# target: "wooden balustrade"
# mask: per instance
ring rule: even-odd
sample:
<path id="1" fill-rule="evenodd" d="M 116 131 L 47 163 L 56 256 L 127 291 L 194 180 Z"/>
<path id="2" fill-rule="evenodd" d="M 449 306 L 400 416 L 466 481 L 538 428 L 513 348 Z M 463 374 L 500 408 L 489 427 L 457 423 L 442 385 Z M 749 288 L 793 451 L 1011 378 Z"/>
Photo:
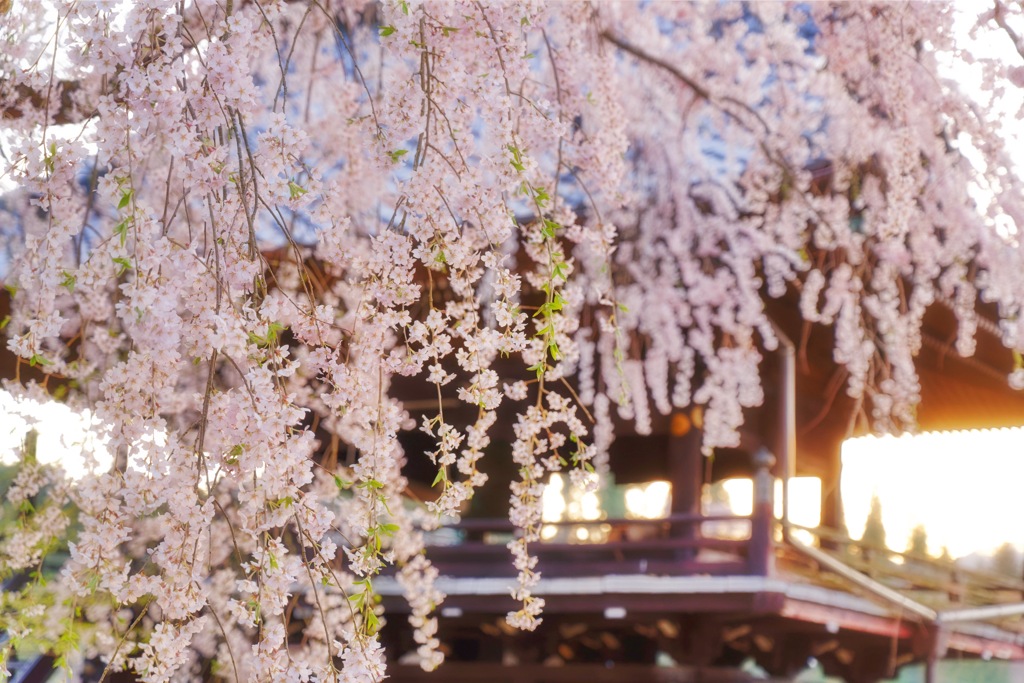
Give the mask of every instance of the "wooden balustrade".
<path id="1" fill-rule="evenodd" d="M 950 561 L 898 551 L 860 540 L 851 539 L 839 532 L 825 528 L 810 528 L 787 523 L 788 532 L 801 532 L 815 538 L 820 546 L 830 548 L 827 552 L 851 568 L 922 602 L 949 609 L 959 605 L 986 605 L 1007 602 L 1019 602 L 1024 594 L 1024 582 L 1017 578 L 984 571 L 963 568 Z M 790 571 L 809 574 L 821 579 L 820 568 L 813 566 L 800 567 L 807 560 L 794 556 L 790 557 L 784 546 L 779 546 L 781 559 Z"/>
<path id="2" fill-rule="evenodd" d="M 735 575 L 756 573 L 757 566 L 765 564 L 751 556 L 753 519 L 748 516 L 674 514 L 660 519 L 575 520 L 544 523 L 552 538 L 531 544 L 530 550 L 540 558 L 539 570 L 546 576 L 597 576 L 611 574 L 636 574 L 683 575 L 690 574 Z M 507 519 L 466 519 L 443 528 L 447 531 L 428 537 L 428 555 L 444 575 L 463 577 L 515 576 L 506 545 L 518 532 Z M 712 524 L 731 531 L 727 538 L 702 531 L 713 531 Z M 576 538 L 578 530 L 585 531 L 586 540 Z"/>

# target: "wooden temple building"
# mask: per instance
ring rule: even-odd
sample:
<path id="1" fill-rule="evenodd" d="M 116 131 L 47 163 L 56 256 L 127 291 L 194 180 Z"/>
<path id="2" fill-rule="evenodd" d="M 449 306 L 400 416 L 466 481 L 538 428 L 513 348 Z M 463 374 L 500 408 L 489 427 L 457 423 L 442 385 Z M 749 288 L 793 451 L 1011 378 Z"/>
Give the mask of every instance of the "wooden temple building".
<path id="1" fill-rule="evenodd" d="M 390 615 L 381 636 L 391 657 L 388 681 L 469 683 L 730 682 L 751 680 L 738 665 L 755 663 L 777 681 L 789 681 L 812 660 L 846 683 L 872 683 L 894 676 L 903 665 L 925 663 L 930 682 L 936 661 L 945 657 L 1024 660 L 1024 580 L 962 570 L 951 564 L 850 540 L 843 529 L 839 490 L 841 441 L 862 429 L 844 389 L 843 372 L 832 360 L 832 329 L 803 324 L 794 300 L 767 300 L 769 314 L 788 343 L 764 357 L 765 401 L 760 409 L 748 411 L 740 448 L 718 451 L 711 460 L 700 453 L 700 410 L 655 417 L 652 435 L 639 436 L 624 422 L 611 452 L 610 467 L 619 485 L 665 479 L 672 486 L 671 510 L 663 519 L 601 519 L 552 522 L 552 540 L 534 545 L 543 578 L 536 592 L 547 601 L 541 626 L 531 633 L 513 631 L 503 620 L 514 604 L 508 593 L 515 574 L 505 543 L 514 531 L 504 514 L 511 460 L 496 452 L 482 464 L 492 477 L 461 522 L 432 536 L 428 554 L 441 572 L 439 588 L 448 596 L 440 610 L 440 633 L 448 659 L 439 672 L 425 673 L 414 663 L 416 646 L 402 612 L 407 609 L 396 581 L 386 576 L 375 582 Z M 980 321 L 976 356 L 964 360 L 954 351 L 955 321 L 949 309 L 936 304 L 925 318 L 923 349 L 918 360 L 923 399 L 917 412 L 921 431 L 1024 425 L 1024 393 L 1011 390 L 1006 379 L 1014 364 L 1013 355 L 1000 344 L 990 310 Z M 774 481 L 809 475 L 822 480 L 822 526 L 801 529 L 775 514 Z M 701 503 L 705 485 L 741 475 L 753 479 L 752 514 L 710 514 Z M 435 470 L 412 459 L 409 480 L 427 492 Z M 15 681 L 45 680 L 46 658 L 15 672 Z M 495 445 L 512 443 L 510 421 L 500 421 Z M 417 386 L 395 386 L 415 413 Z M 13 377 L 13 360 L 0 351 L 0 376 Z M 414 431 L 405 436 L 409 452 L 421 451 Z M 10 303 L 0 293 L 0 319 Z M 582 528 L 590 542 L 577 542 Z"/>
<path id="2" fill-rule="evenodd" d="M 512 632 L 503 618 L 515 606 L 508 593 L 515 574 L 505 544 L 513 531 L 510 523 L 483 503 L 427 550 L 442 574 L 439 587 L 447 594 L 441 613 L 440 639 L 447 644 L 447 662 L 438 674 L 425 674 L 412 664 L 392 667 L 391 680 L 508 683 L 575 683 L 603 681 L 748 681 L 736 666 L 753 662 L 778 681 L 788 681 L 812 661 L 847 683 L 873 683 L 896 676 L 905 664 L 925 664 L 925 681 L 936 681 L 935 663 L 942 658 L 1024 659 L 1024 580 L 966 571 L 950 563 L 850 540 L 844 528 L 839 490 L 841 442 L 866 430 L 845 390 L 845 375 L 832 359 L 832 329 L 802 323 L 795 300 L 767 300 L 768 312 L 786 341 L 764 360 L 765 403 L 748 413 L 740 448 L 717 451 L 710 460 L 700 453 L 699 409 L 656 419 L 653 435 L 639 436 L 624 423 L 611 453 L 611 470 L 617 484 L 667 479 L 672 488 L 670 513 L 662 519 L 604 519 L 552 523 L 552 541 L 534 545 L 543 577 L 537 591 L 546 601 L 543 624 L 533 633 Z M 950 308 L 939 303 L 926 315 L 918 366 L 923 393 L 917 419 L 922 432 L 1024 426 L 1024 394 L 1007 386 L 1014 358 L 1000 343 L 992 310 L 981 312 L 976 356 L 962 359 L 954 349 L 956 323 Z M 822 525 L 813 529 L 798 528 L 779 513 L 773 481 L 808 475 L 822 480 Z M 753 478 L 754 501 L 751 515 L 710 514 L 701 504 L 704 487 L 733 476 Z M 416 649 L 399 615 L 403 608 L 396 583 L 378 582 L 393 617 L 385 632 L 390 652 L 399 657 Z M 507 501 L 503 483 L 477 494 L 488 500 Z M 725 538 L 714 529 L 724 524 L 734 531 Z M 586 543 L 566 531 L 585 529 Z"/>

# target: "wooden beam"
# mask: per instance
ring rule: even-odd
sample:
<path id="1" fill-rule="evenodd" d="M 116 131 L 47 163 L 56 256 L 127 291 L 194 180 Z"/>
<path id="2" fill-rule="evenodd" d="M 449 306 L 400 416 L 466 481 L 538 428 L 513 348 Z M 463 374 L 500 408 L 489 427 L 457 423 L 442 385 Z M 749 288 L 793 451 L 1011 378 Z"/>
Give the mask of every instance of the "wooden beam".
<path id="1" fill-rule="evenodd" d="M 787 599 L 781 611 L 781 616 L 800 621 L 824 625 L 830 631 L 847 630 L 899 639 L 911 638 L 914 632 L 910 624 L 900 619 L 871 615 L 835 607 L 791 599 Z"/>

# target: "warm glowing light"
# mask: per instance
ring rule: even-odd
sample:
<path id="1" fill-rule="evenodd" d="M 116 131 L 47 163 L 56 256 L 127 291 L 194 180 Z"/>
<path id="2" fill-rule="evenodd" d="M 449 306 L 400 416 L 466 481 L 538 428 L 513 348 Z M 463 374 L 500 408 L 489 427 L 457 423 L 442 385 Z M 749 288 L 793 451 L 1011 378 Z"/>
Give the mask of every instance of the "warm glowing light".
<path id="1" fill-rule="evenodd" d="M 598 493 L 584 490 L 577 486 L 570 485 L 563 474 L 553 473 L 542 495 L 542 520 L 547 523 L 541 527 L 541 539 L 548 541 L 599 543 L 605 541 L 610 530 L 606 525 L 592 526 L 555 526 L 552 522 L 567 521 L 590 522 L 604 518 L 605 514 Z"/>
<path id="2" fill-rule="evenodd" d="M 722 488 L 728 496 L 728 508 L 733 514 L 740 515 L 751 515 L 753 508 L 753 484 L 751 479 L 747 478 L 736 478 L 734 479 L 728 479 L 720 482 Z"/>
<path id="3" fill-rule="evenodd" d="M 989 552 L 1006 542 L 1021 544 L 1024 539 L 1019 520 L 1024 516 L 1024 498 L 1020 491 L 1020 482 L 1024 480 L 1024 459 L 1020 456 L 1024 441 L 1024 429 L 995 430 L 935 433 L 898 437 L 866 437 L 845 441 L 842 451 L 842 496 L 847 528 L 854 539 L 862 536 L 873 492 L 879 496 L 887 544 L 894 550 L 906 550 L 914 526 L 925 525 L 929 553 L 938 555 L 945 546 L 954 558 L 976 552 Z"/>
<path id="4" fill-rule="evenodd" d="M 570 503 L 570 518 L 590 521 L 600 519 L 602 515 L 599 498 L 595 492 L 586 492 L 581 495 L 578 500 Z"/>
<path id="5" fill-rule="evenodd" d="M 788 509 L 788 521 L 799 526 L 816 527 L 821 524 L 822 494 L 822 483 L 819 477 L 794 477 L 789 479 L 788 490 L 789 494 Z M 775 516 L 781 519 L 783 514 L 782 481 L 777 479 L 775 491 Z"/>
<path id="6" fill-rule="evenodd" d="M 79 480 L 89 474 L 106 470 L 114 462 L 112 457 L 96 434 L 94 421 L 88 412 L 77 413 L 62 403 L 51 401 L 37 401 L 26 398 L 17 398 L 8 392 L 0 391 L 0 415 L 4 415 L 0 427 L 0 465 L 14 465 L 19 461 L 21 449 L 29 432 L 34 430 L 37 434 L 35 454 L 40 464 L 55 464 L 60 466 L 70 479 Z"/>
<path id="7" fill-rule="evenodd" d="M 655 519 L 664 517 L 669 514 L 671 497 L 671 485 L 665 481 L 653 481 L 646 484 L 627 487 L 625 494 L 626 518 Z"/>
<path id="8" fill-rule="evenodd" d="M 542 496 L 542 520 L 546 522 L 556 522 L 561 520 L 566 511 L 567 505 L 562 492 L 565 486 L 564 479 L 561 474 L 556 473 L 551 475 L 549 482 L 544 488 Z"/>
<path id="9" fill-rule="evenodd" d="M 816 527 L 821 523 L 821 508 L 822 486 L 820 477 L 791 477 L 789 481 L 788 521 L 799 526 Z M 733 513 L 739 515 L 751 515 L 753 508 L 753 484 L 750 478 L 733 478 L 719 483 L 728 496 L 728 509 Z M 774 515 L 781 520 L 783 513 L 783 481 L 776 478 L 774 492 Z"/>

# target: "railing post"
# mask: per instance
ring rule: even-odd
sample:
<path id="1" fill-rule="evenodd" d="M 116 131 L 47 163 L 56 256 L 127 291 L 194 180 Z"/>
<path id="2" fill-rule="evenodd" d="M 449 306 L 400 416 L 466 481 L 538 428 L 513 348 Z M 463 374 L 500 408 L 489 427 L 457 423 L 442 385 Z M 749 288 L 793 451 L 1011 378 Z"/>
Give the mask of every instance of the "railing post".
<path id="1" fill-rule="evenodd" d="M 751 533 L 748 562 L 751 573 L 755 575 L 768 576 L 774 568 L 773 537 L 774 533 L 774 481 L 771 470 L 776 458 L 765 448 L 761 448 L 753 455 L 753 463 L 755 467 L 753 505 L 751 519 Z"/>

